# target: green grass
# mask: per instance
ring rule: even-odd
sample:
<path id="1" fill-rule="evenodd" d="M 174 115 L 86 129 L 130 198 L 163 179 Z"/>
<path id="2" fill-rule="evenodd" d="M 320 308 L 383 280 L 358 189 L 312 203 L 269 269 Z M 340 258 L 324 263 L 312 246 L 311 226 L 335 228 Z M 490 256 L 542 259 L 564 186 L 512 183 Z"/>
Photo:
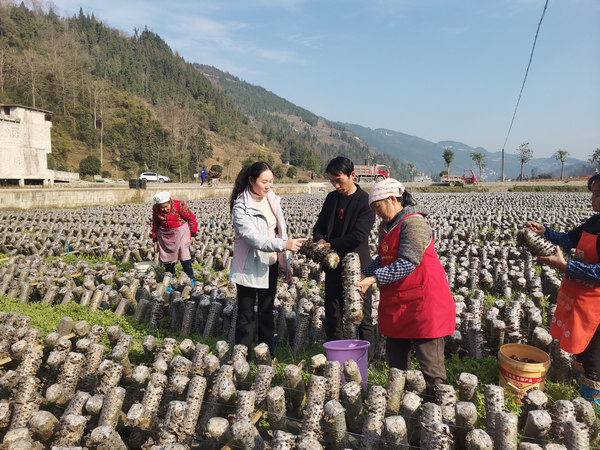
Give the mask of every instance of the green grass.
<path id="1" fill-rule="evenodd" d="M 548 397 L 549 403 L 552 404 L 558 400 L 572 400 L 579 396 L 579 388 L 576 380 L 574 379 L 569 382 L 565 383 L 561 383 L 550 381 L 547 376 L 544 391 Z"/>
<path id="2" fill-rule="evenodd" d="M 484 295 L 484 310 L 486 311 L 492 307 L 497 299 L 497 298 L 492 295 L 491 294 L 486 292 Z"/>
<path id="3" fill-rule="evenodd" d="M 77 261 L 82 260 L 94 265 L 104 263 L 116 266 L 118 272 L 122 273 L 133 269 L 135 263 L 129 262 L 123 263 L 107 256 L 93 257 L 74 253 L 70 253 L 65 255 L 48 257 L 44 260 L 51 265 L 57 260 L 61 260 L 68 265 L 75 265 Z"/>
<path id="4" fill-rule="evenodd" d="M 224 271 L 215 271 L 212 267 L 208 267 L 210 274 L 212 280 L 216 274 L 220 274 L 219 284 L 224 282 L 228 280 L 228 274 Z M 192 266 L 196 273 L 198 278 L 201 278 L 200 274 L 205 268 L 205 266 L 199 263 L 193 263 Z M 178 276 L 182 273 L 182 268 L 180 264 L 176 264 L 175 268 L 176 276 Z"/>
<path id="5" fill-rule="evenodd" d="M 153 362 L 147 360 L 141 344 L 144 337 L 148 335 L 154 335 L 159 345 L 165 337 L 175 338 L 179 342 L 187 337 L 196 342 L 202 342 L 202 337 L 198 333 L 184 336 L 177 332 L 173 332 L 168 329 L 169 321 L 167 316 L 163 320 L 163 327 L 154 331 L 148 322 L 138 323 L 133 320 L 133 316 L 118 317 L 111 311 L 90 311 L 88 307 L 72 302 L 67 305 L 49 305 L 38 302 L 27 304 L 6 296 L 0 296 L 0 311 L 9 312 L 15 312 L 32 318 L 30 326 L 40 330 L 44 338 L 48 334 L 55 332 L 61 319 L 66 316 L 71 317 L 76 323 L 83 320 L 87 321 L 90 326 L 99 325 L 105 328 L 115 325 L 119 326 L 122 333 L 131 335 L 134 339 L 130 352 L 130 359 L 133 364 Z M 107 356 L 110 356 L 110 347 L 106 335 L 101 343 L 107 346 Z M 213 348 L 218 339 L 210 339 L 205 342 Z"/>
<path id="6" fill-rule="evenodd" d="M 458 354 L 453 354 L 450 358 L 446 360 L 446 367 L 448 379 L 455 382 L 462 371 L 474 374 L 478 376 L 480 385 L 485 384 L 498 384 L 499 372 L 499 364 L 497 359 L 495 356 L 491 356 L 477 360 L 469 358 L 460 358 Z"/>
<path id="7" fill-rule="evenodd" d="M 105 264 L 107 263 L 115 267 L 119 275 L 134 268 L 134 262 L 122 262 L 107 256 L 94 257 L 73 253 L 69 254 L 49 257 L 44 260 L 53 266 L 56 260 L 61 260 L 68 265 L 74 265 L 81 260 L 85 261 L 92 265 Z M 220 271 L 216 271 L 211 267 L 208 268 L 212 280 L 216 274 L 220 274 L 219 283 L 227 281 L 228 277 L 227 273 Z M 193 263 L 192 266 L 198 275 L 206 268 L 203 265 L 198 263 Z M 182 273 L 182 268 L 180 264 L 176 264 L 175 266 L 176 278 Z M 0 267 L 5 262 L 1 261 L 4 255 L 0 254 Z M 162 265 L 159 271 L 164 272 Z"/>

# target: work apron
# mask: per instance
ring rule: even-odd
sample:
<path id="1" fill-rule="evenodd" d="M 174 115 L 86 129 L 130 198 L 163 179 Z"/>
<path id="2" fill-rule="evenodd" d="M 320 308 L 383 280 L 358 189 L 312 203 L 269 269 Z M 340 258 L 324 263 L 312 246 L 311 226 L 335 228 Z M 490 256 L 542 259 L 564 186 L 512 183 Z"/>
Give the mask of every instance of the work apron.
<path id="1" fill-rule="evenodd" d="M 445 272 L 435 251 L 432 239 L 424 253 L 421 262 L 411 274 L 397 281 L 388 284 L 380 285 L 380 300 L 378 308 L 378 329 L 383 335 L 393 338 L 416 339 L 436 338 L 451 335 L 454 331 L 456 323 L 456 307 L 449 288 Z M 398 259 L 398 251 L 400 242 L 401 224 L 406 218 L 418 213 L 406 215 L 394 228 L 387 233 L 382 229 L 384 237 L 378 248 L 380 259 L 380 267 L 388 266 Z"/>
<path id="2" fill-rule="evenodd" d="M 191 259 L 190 248 L 191 239 L 190 238 L 190 229 L 188 223 L 186 223 L 176 228 L 166 228 L 160 227 L 157 233 L 159 252 L 159 261 L 164 264 L 170 264 L 175 263 L 178 261 L 186 261 Z"/>
<path id="3" fill-rule="evenodd" d="M 592 283 L 585 281 L 571 278 L 564 274 L 557 298 L 557 305 L 550 329 L 550 335 L 559 340 L 561 349 L 572 354 L 579 354 L 585 350 L 600 324 L 600 283 Z M 600 261 L 597 249 L 597 243 L 598 235 L 594 235 L 584 231 L 578 243 L 575 253 L 574 259 L 589 264 L 596 264 Z"/>

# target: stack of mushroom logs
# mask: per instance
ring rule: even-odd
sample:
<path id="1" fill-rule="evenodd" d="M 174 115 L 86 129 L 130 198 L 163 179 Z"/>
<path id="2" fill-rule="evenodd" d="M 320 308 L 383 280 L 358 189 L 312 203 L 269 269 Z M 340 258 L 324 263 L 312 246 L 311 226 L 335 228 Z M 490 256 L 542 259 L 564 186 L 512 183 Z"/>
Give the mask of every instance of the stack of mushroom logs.
<path id="1" fill-rule="evenodd" d="M 406 439 L 412 444 L 446 449 L 449 430 L 456 444 L 489 449 L 488 439 L 502 439 L 510 447 L 517 426 L 531 449 L 545 441 L 547 431 L 570 448 L 584 448 L 586 439 L 598 432 L 595 421 L 589 419 L 589 401 L 556 402 L 549 412 L 544 394 L 533 390 L 523 399 L 526 406 L 517 424 L 503 409 L 504 399 L 496 387 L 486 387 L 486 431 L 475 429 L 474 396 L 479 387 L 476 375 L 463 373 L 458 379 L 458 394 L 444 386 L 435 402 L 442 410 L 442 421 L 435 406 L 426 406 L 421 397 L 422 374 L 417 371 L 391 372 L 386 389 L 388 403 L 381 423 L 381 393 L 372 385 L 366 409 L 350 367 L 338 368 L 319 354 L 311 360 L 309 388 L 320 392 L 322 382 L 317 377 L 334 378 L 342 370 L 347 382 L 339 387 L 339 401 L 345 410 L 342 416 L 335 400 L 336 383 L 327 381 L 325 399 L 321 409 L 321 394 L 312 395 L 307 413 L 299 400 L 305 388 L 298 366 L 287 366 L 283 381 L 261 368 L 257 391 L 237 352 L 229 350 L 235 324 L 235 290 L 221 285 L 231 259 L 232 233 L 227 215 L 199 218 L 201 240 L 192 258 L 205 264 L 193 288 L 184 274 L 170 279 L 154 270 L 143 274 L 106 262 L 48 260 L 44 258 L 69 251 L 85 257 L 110 256 L 123 262 L 152 258 L 146 226 L 135 217 L 145 215 L 138 205 L 80 211 L 0 212 L 0 250 L 9 256 L 0 269 L 0 292 L 23 302 L 68 303 L 73 300 L 94 310 L 107 310 L 161 327 L 163 316 L 169 316 L 172 330 L 226 338 L 202 358 L 189 338 L 178 344 L 183 357 L 202 369 L 186 369 L 188 363 L 172 356 L 176 344 L 167 338 L 159 347 L 150 335 L 142 345 L 151 364 L 135 366 L 129 359 L 131 339 L 116 330 L 74 324 L 67 334 L 68 322 L 46 338 L 44 348 L 36 354 L 40 333 L 28 327 L 28 319 L 7 312 L 0 330 L 0 353 L 4 360 L 1 382 L 0 425 L 6 434 L 5 442 L 30 440 L 58 445 L 93 445 L 97 442 L 117 443 L 117 437 L 133 447 L 143 444 L 187 445 L 195 439 L 213 442 L 258 442 L 269 437 L 250 428 L 244 411 L 235 430 L 227 408 L 250 410 L 252 395 L 239 392 L 256 390 L 253 412 L 268 410 L 271 397 L 270 423 L 286 423 L 271 439 L 271 444 L 300 443 L 316 446 L 314 439 L 334 445 L 371 447 L 382 440 L 393 446 L 403 442 L 402 419 L 407 426 Z M 457 305 L 457 328 L 447 342 L 447 354 L 458 353 L 476 359 L 496 354 L 502 343 L 517 342 L 531 344 L 550 352 L 556 380 L 572 380 L 571 359 L 547 333 L 560 283 L 557 273 L 544 267 L 537 277 L 531 252 L 516 245 L 514 231 L 527 220 L 538 220 L 560 230 L 568 230 L 589 214 L 587 195 L 478 194 L 416 195 L 432 212 L 429 218 L 440 258 L 447 272 Z M 294 280 L 278 287 L 275 312 L 279 342 L 299 352 L 306 344 L 322 342 L 323 301 L 319 295 L 323 279 L 320 263 L 299 254 L 293 258 Z M 283 200 L 294 236 L 308 236 L 314 198 L 300 196 Z M 352 338 L 351 312 L 362 311 L 357 297 L 349 293 L 344 328 Z M 195 412 L 211 404 L 222 417 L 202 421 L 203 410 L 198 413 L 196 433 L 190 429 Z M 203 212 L 224 210 L 225 201 L 212 199 L 195 203 Z M 270 358 L 259 345 L 252 350 L 258 366 L 270 367 Z M 224 364 L 230 366 L 219 379 L 220 390 L 213 393 L 216 375 Z M 378 358 L 386 358 L 380 335 L 375 343 Z M 270 389 L 283 388 L 287 409 L 281 414 L 281 390 L 271 394 Z M 486 310 L 484 295 L 492 294 L 498 299 Z M 191 382 L 198 375 L 210 380 L 201 395 L 201 381 Z M 111 359 L 103 360 L 107 338 L 111 346 Z M 190 406 L 188 395 L 203 401 Z M 128 422 L 114 410 L 118 403 Z M 497 430 L 509 430 L 504 438 L 496 435 Z M 82 357 L 70 353 L 83 354 L 88 367 L 82 368 Z M 376 231 L 372 231 L 371 248 L 376 244 Z M 180 427 L 181 417 L 187 417 L 187 425 Z M 399 408 L 389 406 L 392 396 Z M 269 380 L 266 397 L 260 396 Z M 176 358 L 183 365 L 170 366 Z M 129 223 L 121 228 L 117 220 Z M 452 425 L 452 409 L 457 423 Z"/>
<path id="2" fill-rule="evenodd" d="M 40 331 L 29 327 L 30 318 L 14 313 L 2 313 L 0 317 L 0 342 L 3 367 L 0 379 L 0 431 L 4 436 L 4 444 L 30 448 L 87 446 L 91 448 L 149 448 L 153 445 L 171 448 L 189 448 L 200 443 L 214 449 L 227 444 L 234 448 L 264 448 L 267 439 L 274 450 L 296 445 L 300 448 L 322 448 L 327 443 L 333 448 L 377 448 L 382 444 L 396 448 L 418 445 L 427 449 L 474 448 L 494 449 L 492 442 L 503 442 L 502 448 L 516 448 L 518 429 L 524 442 L 543 442 L 548 432 L 568 448 L 588 448 L 590 438 L 599 435 L 593 406 L 585 400 L 558 401 L 549 409 L 546 394 L 534 389 L 523 398 L 524 407 L 520 425 L 516 415 L 504 411 L 504 390 L 497 385 L 480 386 L 476 375 L 464 372 L 457 377 L 458 391 L 451 385 L 437 385 L 435 402 L 423 402 L 425 383 L 421 371 L 391 369 L 386 386 L 371 385 L 364 403 L 360 370 L 352 359 L 342 366 L 336 361 L 328 361 L 323 354 L 313 355 L 308 366 L 311 378 L 305 383 L 301 365 L 290 364 L 277 376 L 267 345 L 261 344 L 253 348 L 253 360 L 257 367 L 256 375 L 252 378 L 247 347 L 218 341 L 213 350 L 204 344 L 165 338 L 160 344 L 151 334 L 142 340 L 142 346 L 148 364 L 133 364 L 130 359 L 132 338 L 115 325 L 106 329 L 64 316 L 55 332 L 46 336 L 43 345 L 39 345 Z M 482 387 L 485 396 L 486 431 L 477 428 L 476 394 Z M 255 423 L 267 412 L 272 433 L 259 433 Z M 346 379 L 342 385 L 339 379 L 342 372 Z"/>

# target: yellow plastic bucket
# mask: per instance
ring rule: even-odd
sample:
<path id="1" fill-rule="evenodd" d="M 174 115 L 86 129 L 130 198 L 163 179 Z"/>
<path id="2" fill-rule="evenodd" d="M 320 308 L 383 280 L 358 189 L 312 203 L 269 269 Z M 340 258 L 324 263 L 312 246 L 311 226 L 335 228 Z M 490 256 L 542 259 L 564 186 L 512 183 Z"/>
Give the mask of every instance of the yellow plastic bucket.
<path id="1" fill-rule="evenodd" d="M 542 350 L 535 347 L 523 344 L 505 344 L 499 349 L 498 358 L 500 362 L 500 368 L 499 385 L 511 391 L 520 398 L 524 397 L 529 390 L 533 388 L 544 389 L 546 373 L 550 365 L 550 359 L 548 354 Z"/>

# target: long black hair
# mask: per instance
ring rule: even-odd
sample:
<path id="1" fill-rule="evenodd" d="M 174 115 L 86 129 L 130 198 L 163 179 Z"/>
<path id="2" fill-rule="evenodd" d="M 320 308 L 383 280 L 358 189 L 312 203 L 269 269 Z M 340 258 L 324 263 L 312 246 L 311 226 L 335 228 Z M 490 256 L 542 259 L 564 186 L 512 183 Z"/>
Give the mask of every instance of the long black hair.
<path id="1" fill-rule="evenodd" d="M 417 204 L 416 200 L 413 197 L 409 192 L 405 190 L 402 195 L 402 196 L 398 198 L 398 199 L 404 209 L 405 208 L 411 206 L 416 206 Z"/>
<path id="2" fill-rule="evenodd" d="M 404 208 L 417 205 L 417 201 L 414 198 L 408 191 L 404 190 L 403 194 L 400 196 L 396 197 L 397 202 L 400 203 L 403 208 Z"/>
<path id="3" fill-rule="evenodd" d="M 248 167 L 242 169 L 238 174 L 236 178 L 230 199 L 230 209 L 232 210 L 235 201 L 241 192 L 242 193 L 250 184 L 250 178 L 255 180 L 264 172 L 268 170 L 272 171 L 271 166 L 267 162 L 259 161 Z"/>

